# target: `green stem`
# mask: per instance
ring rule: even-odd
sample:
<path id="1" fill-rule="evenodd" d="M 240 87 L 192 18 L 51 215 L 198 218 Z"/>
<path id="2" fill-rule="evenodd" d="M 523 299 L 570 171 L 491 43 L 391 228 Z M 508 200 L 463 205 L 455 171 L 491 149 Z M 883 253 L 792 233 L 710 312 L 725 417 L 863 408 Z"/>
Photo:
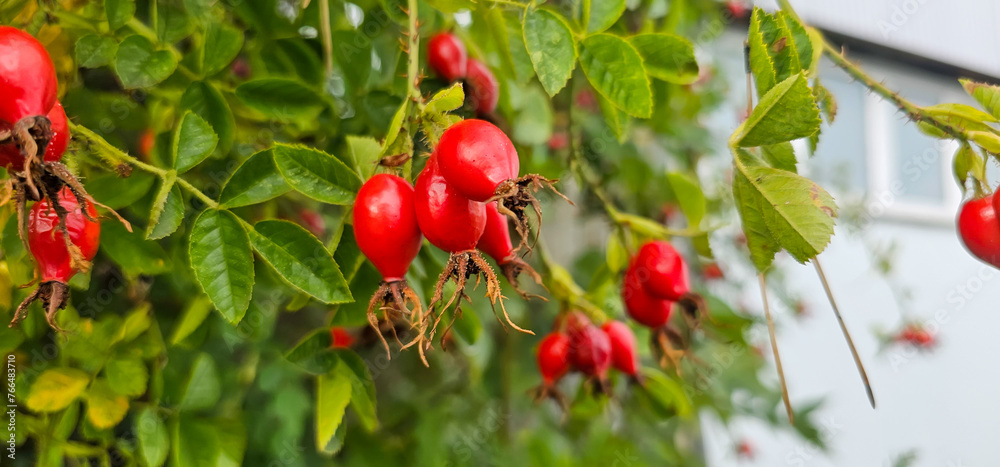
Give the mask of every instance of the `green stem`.
<path id="1" fill-rule="evenodd" d="M 853 77 L 864 84 L 867 88 L 891 102 L 900 110 L 905 113 L 910 120 L 929 124 L 958 140 L 965 141 L 969 139 L 967 133 L 962 129 L 939 119 L 929 114 L 919 106 L 907 100 L 870 76 L 858 66 L 847 59 L 842 52 L 837 50 L 830 42 L 824 41 L 824 52 L 833 63 Z"/>
<path id="2" fill-rule="evenodd" d="M 520 8 L 526 8 L 531 5 L 528 3 L 523 3 L 515 1 L 509 0 L 486 0 L 490 3 L 497 5 L 508 6 L 512 6 Z"/>
<path id="3" fill-rule="evenodd" d="M 408 61 L 407 84 L 409 97 L 417 104 L 418 110 L 423 111 L 424 105 L 422 97 L 418 88 L 419 78 L 419 39 L 418 16 L 418 0 L 408 0 L 408 17 L 409 21 L 408 36 Z"/>
<path id="4" fill-rule="evenodd" d="M 87 144 L 98 149 L 97 154 L 99 158 L 113 168 L 124 163 L 156 175 L 163 180 L 170 171 L 143 162 L 112 145 L 99 135 L 87 128 L 76 124 L 71 121 L 69 123 L 71 134 L 86 140 Z M 178 177 L 175 182 L 211 208 L 218 208 L 218 203 L 187 181 Z"/>

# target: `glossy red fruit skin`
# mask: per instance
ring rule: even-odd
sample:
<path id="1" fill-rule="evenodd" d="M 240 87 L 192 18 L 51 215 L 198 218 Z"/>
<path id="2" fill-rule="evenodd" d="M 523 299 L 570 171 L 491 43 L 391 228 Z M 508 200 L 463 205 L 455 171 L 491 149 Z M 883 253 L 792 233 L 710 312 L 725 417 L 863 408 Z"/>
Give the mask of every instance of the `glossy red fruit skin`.
<path id="1" fill-rule="evenodd" d="M 516 257 L 510 235 L 508 223 L 508 218 L 499 212 L 494 201 L 486 204 L 486 216 L 487 220 L 484 232 L 478 242 L 477 248 L 491 257 L 501 266 L 506 264 Z"/>
<path id="2" fill-rule="evenodd" d="M 71 267 L 69 252 L 63 239 L 63 233 L 58 229 L 59 220 L 54 209 L 51 209 L 48 200 L 44 199 L 33 205 L 29 213 L 28 228 L 28 244 L 40 270 L 42 283 L 53 281 L 65 283 L 77 272 Z M 95 256 L 99 245 L 100 223 L 86 219 L 75 197 L 68 188 L 63 188 L 59 193 L 59 204 L 69 212 L 65 220 L 71 243 L 77 246 L 88 261 Z M 94 206 L 88 202 L 87 211 L 94 219 L 98 216 Z"/>
<path id="3" fill-rule="evenodd" d="M 516 178 L 519 172 L 519 159 L 513 144 L 503 131 L 487 121 L 475 119 L 468 119 L 450 126 L 442 135 L 436 151 L 441 172 L 447 181 L 462 195 L 475 201 L 485 202 L 495 194 L 497 188 L 502 182 Z"/>
<path id="4" fill-rule="evenodd" d="M 46 115 L 55 103 L 57 90 L 57 80 L 54 66 L 48 53 L 39 41 L 24 31 L 8 26 L 0 26 L 0 92 L 0 120 L 11 126 L 24 117 Z"/>
<path id="5" fill-rule="evenodd" d="M 627 314 L 636 321 L 643 325 L 653 329 L 659 329 L 669 321 L 671 314 L 673 302 L 669 300 L 656 297 L 648 293 L 638 275 L 634 266 L 630 266 L 626 271 L 623 282 L 621 293 Z"/>
<path id="6" fill-rule="evenodd" d="M 445 179 L 439 169 L 437 153 L 435 152 L 428 161 L 426 166 L 417 178 L 415 189 L 416 194 L 415 201 L 417 219 L 421 231 L 432 244 L 445 251 L 452 253 L 475 249 L 486 227 L 487 216 L 485 203 L 474 201 L 463 196 L 450 184 Z"/>
<path id="7" fill-rule="evenodd" d="M 567 329 L 570 343 L 569 356 L 571 364 L 577 369 L 588 376 L 601 378 L 605 376 L 611 364 L 612 355 L 611 341 L 606 333 L 591 323 L 585 326 Z"/>
<path id="8" fill-rule="evenodd" d="M 636 375 L 639 369 L 639 365 L 635 335 L 625 323 L 613 320 L 604 323 L 601 328 L 610 339 L 612 354 L 612 363 L 613 367 L 626 374 L 632 376 Z"/>
<path id="9" fill-rule="evenodd" d="M 539 369 L 544 383 L 549 386 L 553 385 L 567 373 L 570 367 L 569 357 L 570 339 L 566 334 L 558 332 L 553 332 L 544 337 L 539 345 L 536 356 Z"/>
<path id="10" fill-rule="evenodd" d="M 648 293 L 652 296 L 673 301 L 677 301 L 690 291 L 690 283 L 688 267 L 684 259 L 668 241 L 651 241 L 642 246 L 633 262 L 635 272 Z"/>
<path id="11" fill-rule="evenodd" d="M 499 83 L 495 76 L 487 66 L 478 60 L 473 59 L 469 59 L 468 62 L 466 81 L 471 87 L 471 95 L 474 101 L 477 114 L 482 115 L 488 115 L 493 113 L 497 106 L 499 98 Z"/>
<path id="12" fill-rule="evenodd" d="M 45 162 L 55 162 L 60 160 L 63 156 L 67 148 L 70 135 L 68 127 L 68 120 L 63 106 L 57 101 L 50 110 L 47 116 L 51 123 L 51 128 L 53 135 L 47 147 L 43 158 Z M 0 146 L 0 165 L 18 170 L 22 169 L 24 159 L 19 150 L 13 145 Z"/>
<path id="13" fill-rule="evenodd" d="M 371 177 L 359 190 L 353 209 L 353 224 L 356 241 L 360 249 L 382 275 L 386 282 L 398 281 L 403 279 L 411 263 L 418 253 L 421 245 L 422 235 L 418 225 L 415 207 L 415 192 L 408 182 L 400 177 L 388 174 L 378 174 Z"/>
<path id="14" fill-rule="evenodd" d="M 428 44 L 428 63 L 435 72 L 444 79 L 451 83 L 467 76 L 468 59 L 466 48 L 460 39 L 450 33 L 439 33 L 431 38 Z"/>
<path id="15" fill-rule="evenodd" d="M 967 250 L 979 259 L 996 267 L 1000 268 L 1000 221 L 996 216 L 997 199 L 993 194 L 982 198 L 969 200 L 962 205 L 957 220 L 957 225 L 960 236 Z"/>
<path id="16" fill-rule="evenodd" d="M 330 329 L 331 335 L 331 348 L 349 348 L 354 342 L 354 338 L 347 330 L 342 327 L 334 327 Z"/>

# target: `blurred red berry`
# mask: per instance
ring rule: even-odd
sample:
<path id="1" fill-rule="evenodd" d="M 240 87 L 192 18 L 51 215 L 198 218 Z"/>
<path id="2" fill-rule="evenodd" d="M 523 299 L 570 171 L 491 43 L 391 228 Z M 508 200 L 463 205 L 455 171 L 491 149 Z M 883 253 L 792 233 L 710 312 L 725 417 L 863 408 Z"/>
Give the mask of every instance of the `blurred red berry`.
<path id="1" fill-rule="evenodd" d="M 334 327 L 330 329 L 331 335 L 331 348 L 348 348 L 352 346 L 355 340 L 354 336 L 342 327 Z"/>

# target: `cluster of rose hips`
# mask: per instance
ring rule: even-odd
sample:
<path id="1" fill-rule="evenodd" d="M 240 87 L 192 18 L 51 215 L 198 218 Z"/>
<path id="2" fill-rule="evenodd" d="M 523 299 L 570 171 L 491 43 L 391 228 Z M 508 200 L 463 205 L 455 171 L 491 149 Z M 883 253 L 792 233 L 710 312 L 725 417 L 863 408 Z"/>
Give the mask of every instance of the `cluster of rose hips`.
<path id="1" fill-rule="evenodd" d="M 54 66 L 44 47 L 31 35 L 12 27 L 0 26 L 0 148 L 0 164 L 6 168 L 11 176 L 6 189 L 16 197 L 19 233 L 37 262 L 39 286 L 17 308 L 11 326 L 23 319 L 29 305 L 38 299 L 44 303 L 48 324 L 58 331 L 54 315 L 65 306 L 68 295 L 67 281 L 78 272 L 87 272 L 98 248 L 100 227 L 93 201 L 79 183 L 59 161 L 67 147 L 69 136 L 67 117 L 56 95 L 58 85 Z M 28 200 L 36 201 L 29 212 L 25 236 L 24 209 Z"/>
<path id="2" fill-rule="evenodd" d="M 417 345 L 425 364 L 424 350 L 429 348 L 444 311 L 468 298 L 464 290 L 469 279 L 477 275 L 486 282 L 486 294 L 494 306 L 499 304 L 508 324 L 516 329 L 530 333 L 511 322 L 504 307 L 496 274 L 479 252 L 483 251 L 494 259 L 512 284 L 517 288 L 517 276 L 524 271 L 540 282 L 539 276 L 519 256 L 511 241 L 506 215 L 514 218 L 524 245 L 528 235 L 523 211 L 530 204 L 538 211 L 538 202 L 532 194 L 541 184 L 550 182 L 537 175 L 519 176 L 519 159 L 512 142 L 499 128 L 483 120 L 470 119 L 458 122 L 445 130 L 413 186 L 397 175 L 377 174 L 364 183 L 357 196 L 353 212 L 353 225 L 359 248 L 384 277 L 369 305 L 367 318 L 374 329 L 379 329 L 377 309 L 385 310 L 387 320 L 394 321 L 402 314 L 410 314 L 410 324 L 416 331 L 416 338 L 404 346 Z M 439 277 L 427 313 L 421 309 L 419 299 L 405 281 L 405 275 L 422 244 L 422 237 L 451 256 Z M 456 291 L 445 301 L 443 287 L 450 279 L 456 283 Z M 458 317 L 461 311 L 458 307 L 453 316 Z M 388 353 L 388 343 L 381 339 Z"/>
<path id="3" fill-rule="evenodd" d="M 898 343 L 911 345 L 916 348 L 926 350 L 931 349 L 937 345 L 937 341 L 934 335 L 921 325 L 916 323 L 911 323 L 906 325 L 896 334 L 891 339 Z"/>
<path id="4" fill-rule="evenodd" d="M 960 236 L 965 246 L 974 256 L 1000 269 L 1000 220 L 997 216 L 997 211 L 1000 207 L 1000 199 L 992 194 L 983 197 L 972 199 L 963 204 L 958 215 L 957 224 Z"/>
<path id="5" fill-rule="evenodd" d="M 580 372 L 605 391 L 608 371 L 612 367 L 636 381 L 641 381 L 635 335 L 626 324 L 619 321 L 610 320 L 598 327 L 585 315 L 579 312 L 573 312 L 566 315 L 564 319 L 557 320 L 557 329 L 545 336 L 539 345 L 536 355 L 538 367 L 542 377 L 542 384 L 535 395 L 540 399 L 546 397 L 553 398 L 565 407 L 567 401 L 556 386 L 560 379 L 572 369 Z"/>
<path id="6" fill-rule="evenodd" d="M 635 335 L 625 323 L 613 320 L 606 321 L 599 327 L 580 312 L 572 312 L 556 322 L 556 330 L 545 337 L 537 349 L 537 361 L 543 382 L 538 393 L 539 397 L 552 397 L 564 404 L 564 399 L 554 385 L 571 369 L 579 371 L 603 388 L 609 368 L 613 367 L 634 380 L 641 382 Z M 667 241 L 651 241 L 644 244 L 632 259 L 625 273 L 621 292 L 626 311 L 632 319 L 653 331 L 654 348 L 660 347 L 665 357 L 673 360 L 680 335 L 668 325 L 674 303 L 678 303 L 693 316 L 703 307 L 701 298 L 690 291 L 688 267 L 684 259 Z"/>
<path id="7" fill-rule="evenodd" d="M 499 97 L 499 82 L 486 65 L 475 59 L 469 58 L 465 46 L 457 37 L 450 33 L 442 32 L 431 38 L 428 44 L 428 63 L 435 73 L 445 80 L 452 82 L 463 80 L 468 85 L 465 93 L 472 98 L 472 104 L 479 116 L 489 116 L 495 111 Z"/>

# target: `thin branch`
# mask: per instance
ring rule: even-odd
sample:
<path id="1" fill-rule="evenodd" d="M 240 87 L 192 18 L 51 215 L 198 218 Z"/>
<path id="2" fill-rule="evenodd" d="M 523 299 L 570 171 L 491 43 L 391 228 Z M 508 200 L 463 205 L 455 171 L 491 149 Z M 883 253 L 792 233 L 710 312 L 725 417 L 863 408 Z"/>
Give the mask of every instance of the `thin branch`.
<path id="1" fill-rule="evenodd" d="M 870 76 L 858 66 L 847 59 L 842 51 L 838 51 L 831 43 L 824 41 L 824 53 L 840 68 L 857 80 L 863 83 L 867 88 L 891 102 L 911 120 L 917 122 L 923 122 L 933 126 L 956 139 L 963 141 L 968 140 L 969 136 L 964 129 L 960 128 L 929 114 L 922 108 L 904 98 Z"/>
<path id="2" fill-rule="evenodd" d="M 856 366 L 861 377 L 871 406 L 875 408 L 876 404 L 871 385 L 866 371 L 850 334 L 842 317 L 827 279 L 817 257 L 812 259 L 814 265 L 828 298 L 837 319 L 843 335 L 848 345 L 854 359 Z"/>
<path id="3" fill-rule="evenodd" d="M 322 38 L 322 43 L 324 55 L 324 61 L 327 80 L 333 75 L 333 56 L 332 29 L 330 19 L 330 11 L 329 0 L 321 0 L 319 4 L 320 23 Z"/>
<path id="4" fill-rule="evenodd" d="M 788 419 L 790 424 L 794 424 L 794 416 L 793 409 L 791 405 L 789 395 L 777 344 L 773 319 L 771 314 L 766 291 L 766 283 L 763 273 L 758 273 L 759 282 L 770 339 L 770 341 L 780 383 L 783 401 L 785 406 Z"/>
<path id="5" fill-rule="evenodd" d="M 422 96 L 418 87 L 420 77 L 419 72 L 419 36 L 418 13 L 418 0 L 408 0 L 408 10 L 407 12 L 409 21 L 408 36 L 408 60 L 407 83 L 409 96 L 418 105 L 418 109 L 422 110 L 424 105 Z"/>

